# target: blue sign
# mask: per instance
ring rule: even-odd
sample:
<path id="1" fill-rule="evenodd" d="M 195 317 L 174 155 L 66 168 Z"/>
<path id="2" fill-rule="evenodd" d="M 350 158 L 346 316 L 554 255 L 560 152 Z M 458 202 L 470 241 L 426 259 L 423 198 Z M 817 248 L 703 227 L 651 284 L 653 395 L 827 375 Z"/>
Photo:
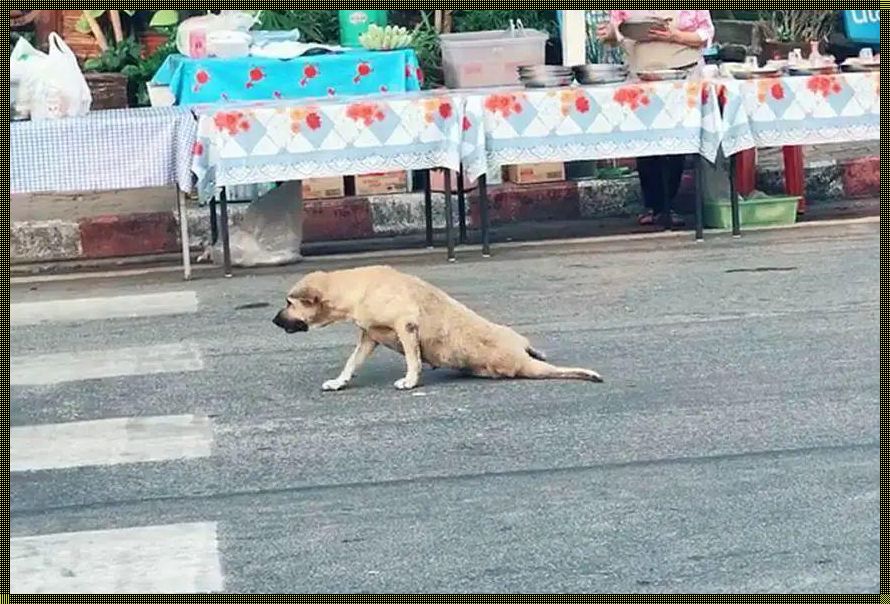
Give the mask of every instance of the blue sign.
<path id="1" fill-rule="evenodd" d="M 855 42 L 870 44 L 880 44 L 880 10 L 844 10 L 844 16 L 845 24 L 848 38 Z"/>

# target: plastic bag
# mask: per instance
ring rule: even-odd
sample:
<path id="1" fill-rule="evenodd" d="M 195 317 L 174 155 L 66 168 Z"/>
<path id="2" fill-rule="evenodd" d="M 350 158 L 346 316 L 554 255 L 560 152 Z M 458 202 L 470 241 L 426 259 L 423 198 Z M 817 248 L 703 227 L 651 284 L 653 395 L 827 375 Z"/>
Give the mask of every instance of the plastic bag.
<path id="1" fill-rule="evenodd" d="M 28 102 L 32 120 L 55 119 L 87 115 L 92 104 L 92 94 L 78 63 L 77 58 L 60 36 L 52 32 L 49 37 L 49 52 L 45 58 L 29 69 L 29 73 L 26 77 Z"/>
<path id="2" fill-rule="evenodd" d="M 251 203 L 241 220 L 230 227 L 230 246 L 233 266 L 242 267 L 278 266 L 296 263 L 302 260 L 301 250 L 303 235 L 303 205 L 301 199 L 301 182 L 288 182 Z M 214 264 L 222 264 L 223 256 L 221 243 L 210 250 Z"/>
<path id="3" fill-rule="evenodd" d="M 177 48 L 180 53 L 187 56 L 191 56 L 191 46 L 190 37 L 193 32 L 203 31 L 205 35 L 212 32 L 231 31 L 247 33 L 257 22 L 257 18 L 250 14 L 242 11 L 222 11 L 219 15 L 210 14 L 188 19 L 178 26 L 176 40 Z"/>
<path id="4" fill-rule="evenodd" d="M 23 38 L 19 38 L 10 55 L 10 106 L 13 116 L 17 119 L 26 119 L 30 116 L 31 108 L 31 100 L 34 96 L 35 76 L 39 75 L 44 61 L 48 58 L 46 54 L 34 48 L 32 44 Z"/>

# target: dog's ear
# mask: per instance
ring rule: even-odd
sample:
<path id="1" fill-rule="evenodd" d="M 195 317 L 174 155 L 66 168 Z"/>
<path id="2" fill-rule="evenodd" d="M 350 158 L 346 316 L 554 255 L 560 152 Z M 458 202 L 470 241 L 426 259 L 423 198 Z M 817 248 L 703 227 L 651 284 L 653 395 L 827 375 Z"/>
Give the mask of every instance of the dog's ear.
<path id="1" fill-rule="evenodd" d="M 292 289 L 289 295 L 291 299 L 299 300 L 305 303 L 316 306 L 321 305 L 324 299 L 323 291 L 327 276 L 324 272 L 316 272 L 306 276 Z"/>
<path id="2" fill-rule="evenodd" d="M 319 290 L 311 286 L 303 286 L 293 292 L 290 297 L 294 299 L 299 300 L 307 304 L 314 306 L 319 306 L 322 302 L 322 296 Z"/>

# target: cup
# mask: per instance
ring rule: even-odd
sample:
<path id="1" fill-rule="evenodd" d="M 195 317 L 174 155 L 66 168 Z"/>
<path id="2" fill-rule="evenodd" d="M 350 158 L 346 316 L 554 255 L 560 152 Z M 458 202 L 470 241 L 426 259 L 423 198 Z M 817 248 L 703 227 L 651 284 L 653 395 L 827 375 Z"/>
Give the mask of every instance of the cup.
<path id="1" fill-rule="evenodd" d="M 866 47 L 861 50 L 859 54 L 860 59 L 865 62 L 874 62 L 874 53 L 872 48 Z"/>
<path id="2" fill-rule="evenodd" d="M 746 69 L 755 70 L 759 68 L 759 60 L 757 56 L 747 56 L 744 64 Z"/>
<path id="3" fill-rule="evenodd" d="M 794 66 L 798 65 L 803 62 L 803 54 L 801 49 L 795 49 L 789 53 L 788 61 L 790 65 Z"/>

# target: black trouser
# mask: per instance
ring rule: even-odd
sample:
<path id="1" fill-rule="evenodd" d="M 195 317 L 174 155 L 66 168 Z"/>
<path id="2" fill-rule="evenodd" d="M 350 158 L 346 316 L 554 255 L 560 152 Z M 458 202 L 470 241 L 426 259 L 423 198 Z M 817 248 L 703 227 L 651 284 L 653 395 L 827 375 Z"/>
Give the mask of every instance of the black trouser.
<path id="1" fill-rule="evenodd" d="M 641 183 L 645 207 L 657 214 L 662 213 L 668 204 L 673 209 L 673 203 L 677 196 L 681 185 L 686 159 L 685 155 L 674 155 L 637 158 L 637 167 Z"/>

